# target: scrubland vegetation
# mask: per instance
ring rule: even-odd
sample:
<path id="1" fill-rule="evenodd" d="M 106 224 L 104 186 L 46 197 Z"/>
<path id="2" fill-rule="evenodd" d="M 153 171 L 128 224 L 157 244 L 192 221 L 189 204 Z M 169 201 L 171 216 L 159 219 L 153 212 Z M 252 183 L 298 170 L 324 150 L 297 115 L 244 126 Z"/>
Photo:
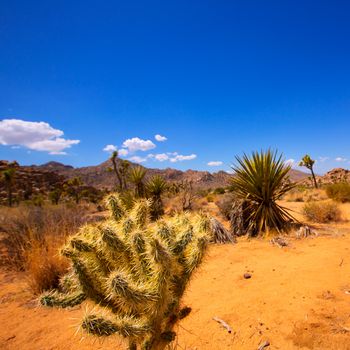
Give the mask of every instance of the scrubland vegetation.
<path id="1" fill-rule="evenodd" d="M 58 253 L 60 248 L 68 236 L 76 232 L 81 225 L 86 221 L 87 210 L 83 207 L 72 205 L 64 205 L 54 206 L 48 205 L 44 207 L 32 206 L 21 206 L 14 208 L 8 208 L 2 207 L 0 210 L 0 230 L 2 234 L 1 240 L 2 248 L 0 259 L 0 264 L 7 269 L 19 271 L 25 271 L 31 289 L 36 294 L 56 286 L 61 275 L 66 272 L 68 265 L 68 261 Z"/>
<path id="2" fill-rule="evenodd" d="M 307 219 L 311 221 L 311 222 L 322 223 L 337 222 L 341 220 L 341 213 L 339 208 L 337 204 L 332 202 L 325 202 L 321 203 L 315 202 L 309 202 L 304 205 L 303 209 L 303 213 Z"/>
<path id="3" fill-rule="evenodd" d="M 343 202 L 341 203 L 350 202 L 350 184 L 348 183 L 337 183 L 326 186 L 326 192 L 329 198 L 330 198 L 338 202 Z"/>
<path id="4" fill-rule="evenodd" d="M 88 190 L 79 178 L 69 179 L 61 189 L 54 189 L 45 197 L 28 200 L 14 206 L 12 189 L 15 179 L 15 171 L 3 176 L 8 188 L 8 206 L 0 207 L 0 229 L 1 239 L 0 264 L 3 269 L 24 273 L 30 292 L 41 300 L 42 305 L 65 308 L 78 305 L 88 299 L 99 306 L 83 317 L 81 328 L 88 333 L 97 336 L 108 336 L 116 333 L 127 338 L 129 349 L 165 349 L 176 338 L 175 325 L 191 312 L 191 305 L 183 305 L 183 295 L 193 273 L 201 263 L 209 244 L 216 243 L 235 243 L 238 236 L 253 237 L 292 237 L 294 232 L 307 225 L 307 232 L 312 232 L 318 224 L 336 224 L 346 221 L 339 205 L 350 201 L 350 184 L 338 183 L 319 187 L 313 172 L 313 163 L 310 157 L 303 159 L 303 164 L 312 171 L 314 189 L 304 184 L 293 184 L 288 177 L 290 167 L 277 152 L 268 150 L 237 157 L 231 182 L 225 187 L 204 190 L 195 188 L 192 182 L 171 183 L 158 176 L 149 177 L 145 168 L 137 166 L 131 168 L 127 162 L 119 161 L 117 151 L 111 155 L 112 167 L 106 170 L 115 174 L 115 186 L 105 201 L 101 199 L 107 192 Z"/>

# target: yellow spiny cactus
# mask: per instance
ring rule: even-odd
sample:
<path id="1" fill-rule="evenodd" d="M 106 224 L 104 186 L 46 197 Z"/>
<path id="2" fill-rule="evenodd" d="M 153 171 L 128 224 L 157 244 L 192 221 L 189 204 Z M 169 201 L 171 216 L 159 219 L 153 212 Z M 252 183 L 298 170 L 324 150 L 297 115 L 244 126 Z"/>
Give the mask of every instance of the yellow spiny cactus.
<path id="1" fill-rule="evenodd" d="M 62 254 L 72 260 L 72 271 L 62 279 L 61 291 L 53 291 L 41 297 L 41 303 L 46 306 L 68 307 L 79 304 L 87 298 L 95 302 L 101 308 L 101 312 L 95 312 L 84 317 L 81 327 L 88 333 L 99 336 L 106 336 L 117 333 L 129 339 L 129 349 L 162 349 L 176 337 L 173 328 L 176 322 L 190 313 L 190 308 L 180 308 L 180 302 L 187 283 L 196 267 L 200 264 L 208 242 L 212 237 L 212 219 L 203 214 L 190 215 L 185 213 L 151 223 L 149 219 L 150 203 L 146 200 L 138 200 L 131 211 L 125 208 L 118 196 L 114 194 L 106 199 L 110 212 L 110 217 L 103 223 L 86 225 L 72 238 L 62 250 Z"/>

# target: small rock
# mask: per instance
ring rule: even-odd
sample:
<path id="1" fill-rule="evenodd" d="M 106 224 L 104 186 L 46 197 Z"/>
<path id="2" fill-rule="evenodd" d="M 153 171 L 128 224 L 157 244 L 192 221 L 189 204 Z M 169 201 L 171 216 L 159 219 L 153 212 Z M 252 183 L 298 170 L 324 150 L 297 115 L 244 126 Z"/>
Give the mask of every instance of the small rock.
<path id="1" fill-rule="evenodd" d="M 243 277 L 246 279 L 249 279 L 253 276 L 249 273 L 244 273 Z"/>

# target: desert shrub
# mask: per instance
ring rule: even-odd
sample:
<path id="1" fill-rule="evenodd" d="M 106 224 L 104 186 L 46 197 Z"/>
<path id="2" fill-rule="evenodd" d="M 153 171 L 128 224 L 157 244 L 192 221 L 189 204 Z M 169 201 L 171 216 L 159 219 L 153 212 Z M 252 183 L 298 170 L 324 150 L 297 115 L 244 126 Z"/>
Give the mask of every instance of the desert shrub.
<path id="1" fill-rule="evenodd" d="M 283 199 L 288 202 L 304 202 L 305 198 L 305 191 L 301 191 L 297 188 L 293 189 L 284 196 Z"/>
<path id="2" fill-rule="evenodd" d="M 46 306 L 68 307 L 79 304 L 87 297 L 99 306 L 84 316 L 81 328 L 88 333 L 97 336 L 107 336 L 117 333 L 129 339 L 129 349 L 136 349 L 139 345 L 143 349 L 164 349 L 175 337 L 174 326 L 178 320 L 187 316 L 191 308 L 180 308 L 180 302 L 193 272 L 200 264 L 208 242 L 213 235 L 213 223 L 210 217 L 203 215 L 180 214 L 168 219 L 159 220 L 155 223 L 150 223 L 150 201 L 138 199 L 131 211 L 124 207 L 118 195 L 110 195 L 107 200 L 111 218 L 100 224 L 83 226 L 62 250 L 62 254 L 71 259 L 73 268 L 65 278 L 70 286 L 68 293 L 56 290 L 42 296 L 41 303 Z M 216 231 L 223 232 L 220 224 Z M 220 223 L 215 222 L 215 227 Z"/>
<path id="3" fill-rule="evenodd" d="M 226 194 L 216 201 L 215 203 L 219 209 L 220 212 L 225 219 L 230 220 L 230 218 L 234 197 L 232 193 L 226 193 Z"/>
<path id="4" fill-rule="evenodd" d="M 67 206 L 59 205 L 39 207 L 33 206 L 22 206 L 14 208 L 1 208 L 0 213 L 0 246 L 1 250 L 0 261 L 0 265 L 8 269 L 20 271 L 25 271 L 29 281 L 30 286 L 34 292 L 40 292 L 56 285 L 60 275 L 66 271 L 67 265 L 67 261 L 58 255 L 57 248 L 62 245 L 68 235 L 76 231 L 85 221 L 85 212 L 80 206 L 71 206 L 68 210 Z"/>
<path id="5" fill-rule="evenodd" d="M 215 189 L 213 193 L 216 194 L 224 194 L 225 193 L 225 189 L 223 187 L 219 187 Z"/>
<path id="6" fill-rule="evenodd" d="M 210 194 L 209 193 L 206 197 L 208 203 L 210 203 L 214 202 L 214 196 Z"/>
<path id="7" fill-rule="evenodd" d="M 341 213 L 339 208 L 337 204 L 333 202 L 309 202 L 304 205 L 303 209 L 303 213 L 306 218 L 311 221 L 319 223 L 336 222 L 341 220 Z"/>
<path id="8" fill-rule="evenodd" d="M 326 193 L 328 197 L 336 201 L 341 202 L 349 202 L 350 200 L 350 184 L 348 183 L 335 183 L 337 184 L 333 184 L 326 186 Z"/>
<path id="9" fill-rule="evenodd" d="M 64 275 L 67 271 L 69 266 L 69 263 L 67 259 L 59 254 L 59 249 L 63 242 L 62 236 L 57 238 L 50 235 L 41 241 L 33 240 L 29 242 L 30 248 L 24 251 L 25 258 L 24 267 L 29 287 L 34 294 L 39 294 L 47 290 L 58 287 L 60 277 Z"/>
<path id="10" fill-rule="evenodd" d="M 327 198 L 327 196 L 324 190 L 322 189 L 309 189 L 304 192 L 304 197 L 303 197 L 305 202 L 319 201 L 326 200 Z"/>

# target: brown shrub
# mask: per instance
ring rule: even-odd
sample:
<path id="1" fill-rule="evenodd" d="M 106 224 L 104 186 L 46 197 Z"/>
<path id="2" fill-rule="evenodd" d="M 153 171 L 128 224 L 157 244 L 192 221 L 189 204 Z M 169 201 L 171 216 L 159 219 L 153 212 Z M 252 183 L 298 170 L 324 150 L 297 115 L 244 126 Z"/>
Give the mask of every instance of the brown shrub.
<path id="1" fill-rule="evenodd" d="M 68 265 L 67 261 L 58 254 L 58 249 L 64 242 L 67 236 L 76 232 L 78 228 L 86 221 L 86 217 L 84 209 L 78 206 L 71 206 L 59 205 L 59 206 L 3 208 L 0 209 L 0 265 L 8 269 L 20 271 L 26 271 L 30 288 L 36 293 L 40 293 L 44 290 L 57 286 L 59 277 L 66 271 Z"/>
<path id="2" fill-rule="evenodd" d="M 219 209 L 221 211 L 220 212 L 225 219 L 230 220 L 232 209 L 233 203 L 235 198 L 233 194 L 231 193 L 226 193 L 220 197 L 215 203 Z"/>
<path id="3" fill-rule="evenodd" d="M 27 276 L 28 285 L 34 294 L 39 294 L 46 290 L 49 290 L 58 287 L 60 277 L 67 272 L 69 265 L 68 260 L 59 254 L 59 249 L 62 245 L 62 240 L 55 240 L 51 235 L 44 243 L 36 241 L 31 242 L 31 248 L 26 253 L 25 269 Z"/>
<path id="4" fill-rule="evenodd" d="M 350 184 L 348 183 L 335 183 L 337 184 L 332 184 L 327 186 L 326 189 L 327 196 L 332 199 L 336 201 L 344 203 L 345 202 L 350 202 Z"/>
<path id="5" fill-rule="evenodd" d="M 290 202 L 302 202 L 319 201 L 327 199 L 327 197 L 324 190 L 322 189 L 306 189 L 302 187 L 297 187 L 286 194 L 283 198 L 285 201 Z"/>
<path id="6" fill-rule="evenodd" d="M 306 218 L 311 221 L 319 223 L 336 222 L 341 220 L 341 213 L 339 208 L 337 204 L 333 202 L 325 202 L 321 203 L 313 202 L 309 202 L 304 205 L 303 209 L 303 213 Z"/>

